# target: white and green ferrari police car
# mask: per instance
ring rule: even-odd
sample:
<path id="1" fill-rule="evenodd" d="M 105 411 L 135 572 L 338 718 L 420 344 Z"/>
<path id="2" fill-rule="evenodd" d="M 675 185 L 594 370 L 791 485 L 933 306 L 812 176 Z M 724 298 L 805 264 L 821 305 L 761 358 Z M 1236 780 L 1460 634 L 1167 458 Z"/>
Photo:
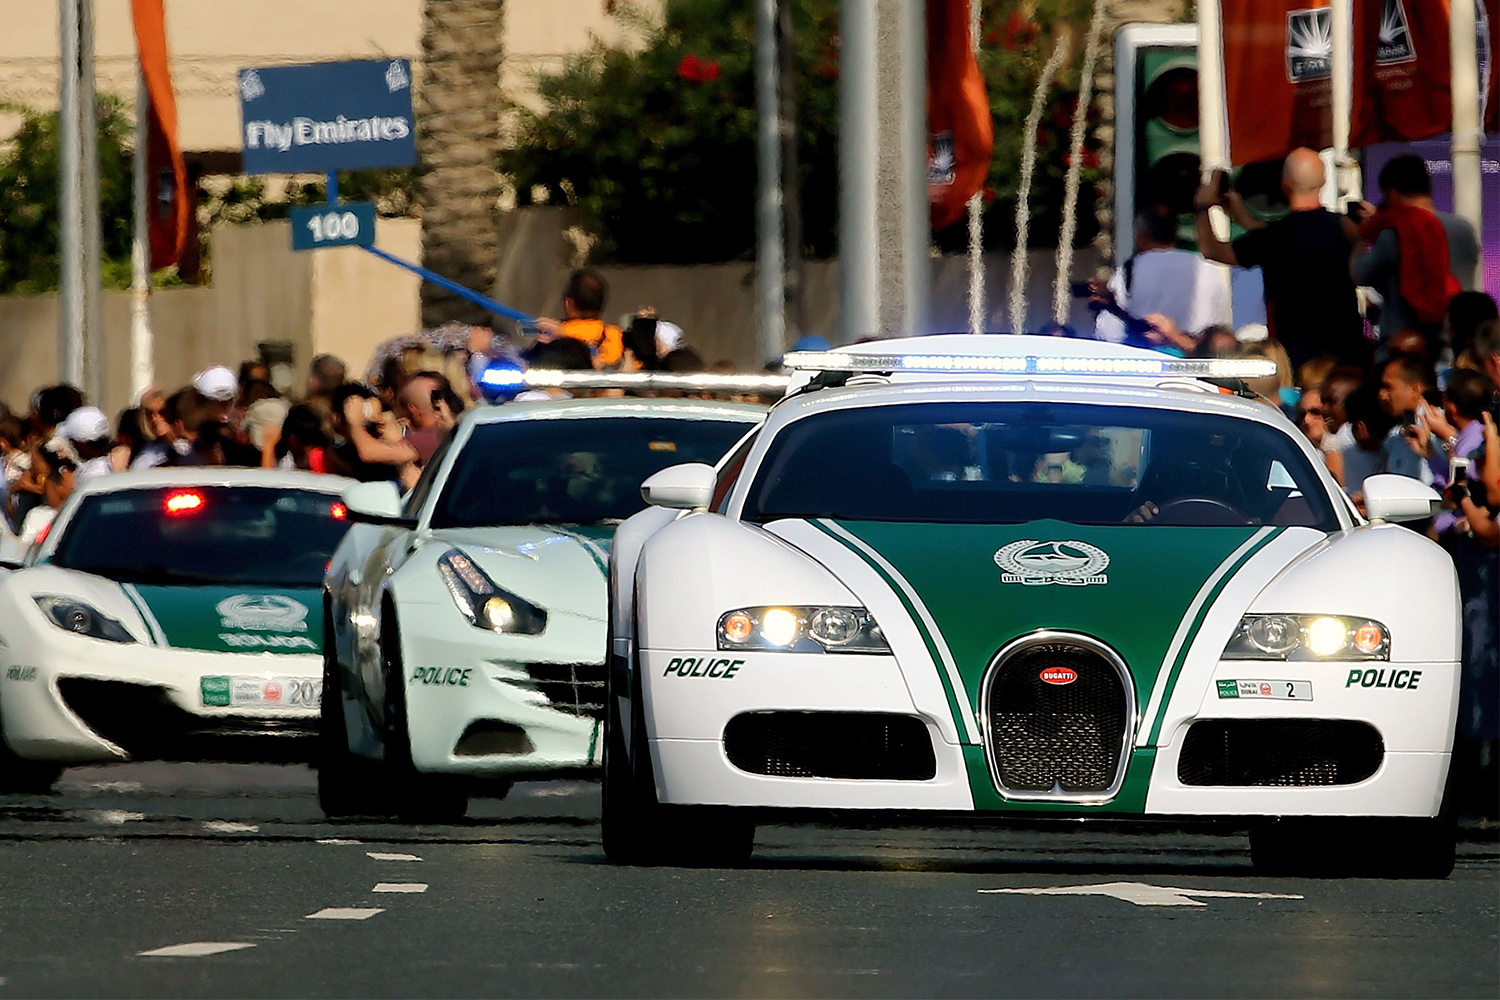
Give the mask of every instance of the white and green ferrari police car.
<path id="1" fill-rule="evenodd" d="M 146 759 L 308 761 L 314 756 L 322 680 L 319 594 L 326 564 L 348 527 L 339 493 L 351 483 L 339 477 L 255 469 L 177 468 L 99 476 L 72 494 L 23 564 L 0 574 L 0 715 L 5 745 L 0 746 L 0 790 L 45 790 L 66 765 Z"/>
<path id="2" fill-rule="evenodd" d="M 1121 346 L 1046 338 L 937 336 L 789 356 L 794 388 L 718 468 L 683 464 L 654 475 L 642 489 L 652 508 L 621 525 L 612 554 L 611 660 L 604 731 L 603 835 L 607 856 L 622 863 L 736 862 L 751 852 L 756 820 L 777 810 L 926 810 L 965 815 L 1216 818 L 1250 827 L 1254 861 L 1270 870 L 1372 870 L 1442 877 L 1453 866 L 1455 827 L 1444 803 L 1458 692 L 1459 604 L 1453 567 L 1441 548 L 1396 522 L 1431 516 L 1440 497 L 1416 481 L 1388 475 L 1367 479 L 1362 517 L 1282 413 L 1218 378 L 1266 376 L 1267 361 L 1181 360 Z"/>
<path id="3" fill-rule="evenodd" d="M 393 483 L 361 483 L 344 494 L 353 526 L 328 569 L 322 611 L 325 661 L 319 796 L 327 815 L 394 814 L 414 819 L 450 819 L 464 814 L 472 790 L 501 794 L 509 781 L 598 766 L 606 648 L 606 570 L 615 525 L 644 507 L 640 491 L 643 480 L 675 462 L 714 462 L 765 417 L 765 406 L 697 399 L 581 398 L 515 402 L 470 410 L 435 454 L 418 483 L 403 499 Z M 589 375 L 571 381 L 606 385 L 611 377 Z"/>

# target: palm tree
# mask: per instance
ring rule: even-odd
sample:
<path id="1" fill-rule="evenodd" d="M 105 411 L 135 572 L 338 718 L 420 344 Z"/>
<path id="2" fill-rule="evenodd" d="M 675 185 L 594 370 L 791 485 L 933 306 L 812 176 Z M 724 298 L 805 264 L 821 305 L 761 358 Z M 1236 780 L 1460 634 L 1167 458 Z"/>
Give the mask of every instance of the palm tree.
<path id="1" fill-rule="evenodd" d="M 501 142 L 500 112 L 501 106 L 500 69 L 503 51 L 504 0 L 424 0 L 423 76 L 418 95 L 418 144 L 421 167 L 420 201 L 423 214 L 423 265 L 460 284 L 489 295 L 496 277 L 498 242 L 495 213 L 501 182 L 495 165 Z M 429 327 L 450 321 L 487 324 L 490 316 L 483 308 L 430 283 L 422 284 L 422 322 Z"/>

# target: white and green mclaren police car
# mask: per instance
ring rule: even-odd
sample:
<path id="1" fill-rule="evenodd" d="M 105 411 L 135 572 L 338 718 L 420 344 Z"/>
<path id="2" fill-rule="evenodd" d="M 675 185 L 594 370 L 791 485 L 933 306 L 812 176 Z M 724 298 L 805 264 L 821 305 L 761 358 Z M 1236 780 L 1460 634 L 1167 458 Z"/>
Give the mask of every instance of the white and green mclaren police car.
<path id="1" fill-rule="evenodd" d="M 765 406 L 694 399 L 584 398 L 512 403 L 470 410 L 433 457 L 417 485 L 402 499 L 392 483 L 363 483 L 344 494 L 353 526 L 332 562 L 325 583 L 323 749 L 319 770 L 319 799 L 327 815 L 384 814 L 443 820 L 463 815 L 474 789 L 502 795 L 507 782 L 598 765 L 605 668 L 607 555 L 616 524 L 643 508 L 640 484 L 652 474 L 679 461 L 713 463 L 765 417 Z"/>
<path id="2" fill-rule="evenodd" d="M 751 852 L 756 818 L 782 810 L 927 810 L 958 814 L 1218 818 L 1251 827 L 1253 859 L 1270 869 L 1368 870 L 1444 876 L 1453 864 L 1455 828 L 1444 801 L 1458 694 L 1459 604 L 1453 567 L 1441 548 L 1395 522 L 1430 517 L 1440 498 L 1415 480 L 1379 475 L 1365 482 L 1366 519 L 1351 505 L 1307 442 L 1278 410 L 1209 377 L 1264 376 L 1266 361 L 1183 361 L 1132 348 L 1051 338 L 938 336 L 790 356 L 795 388 L 719 468 L 681 464 L 644 484 L 652 508 L 621 525 L 612 554 L 611 663 L 604 732 L 604 845 L 609 858 L 626 863 L 735 862 Z"/>
<path id="3" fill-rule="evenodd" d="M 0 790 L 40 790 L 52 785 L 63 766 L 137 759 L 311 761 L 314 754 L 322 679 L 319 593 L 325 567 L 348 526 L 340 493 L 351 481 L 331 476 L 253 469 L 176 468 L 97 477 L 73 494 L 22 566 L 0 574 L 0 714 L 5 744 L 0 747 Z"/>

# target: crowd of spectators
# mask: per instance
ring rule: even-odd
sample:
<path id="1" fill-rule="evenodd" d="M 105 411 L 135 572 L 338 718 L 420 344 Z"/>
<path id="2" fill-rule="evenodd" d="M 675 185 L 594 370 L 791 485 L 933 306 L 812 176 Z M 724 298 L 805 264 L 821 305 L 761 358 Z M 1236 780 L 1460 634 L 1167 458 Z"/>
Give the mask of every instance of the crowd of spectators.
<path id="1" fill-rule="evenodd" d="M 1178 247 L 1175 213 L 1147 210 L 1136 221 L 1136 253 L 1108 282 L 1096 282 L 1087 290 L 1098 317 L 1095 336 L 1191 357 L 1271 357 L 1280 363 L 1280 375 L 1248 386 L 1267 404 L 1281 408 L 1296 422 L 1355 505 L 1363 510 L 1363 484 L 1372 474 L 1397 473 L 1428 483 L 1444 497 L 1441 514 L 1415 526 L 1443 546 L 1454 559 L 1463 603 L 1463 679 L 1459 728 L 1459 767 L 1485 776 L 1466 785 L 1490 789 L 1485 814 L 1496 815 L 1495 741 L 1500 732 L 1500 399 L 1500 324 L 1494 299 L 1473 287 L 1481 250 L 1475 232 L 1466 221 L 1434 208 L 1426 164 L 1418 155 L 1397 155 L 1377 175 L 1382 204 L 1354 203 L 1343 215 L 1324 209 L 1325 164 L 1313 150 L 1299 149 L 1285 160 L 1281 187 L 1290 210 L 1269 225 L 1255 217 L 1219 175 L 1203 185 L 1195 196 L 1196 238 L 1202 254 Z M 1261 270 L 1266 323 L 1232 328 L 1223 274 L 1214 274 L 1213 264 Z M 1240 234 L 1227 240 L 1211 215 L 1221 207 Z M 1391 586 L 1399 586 L 1399 567 L 1392 567 Z"/>

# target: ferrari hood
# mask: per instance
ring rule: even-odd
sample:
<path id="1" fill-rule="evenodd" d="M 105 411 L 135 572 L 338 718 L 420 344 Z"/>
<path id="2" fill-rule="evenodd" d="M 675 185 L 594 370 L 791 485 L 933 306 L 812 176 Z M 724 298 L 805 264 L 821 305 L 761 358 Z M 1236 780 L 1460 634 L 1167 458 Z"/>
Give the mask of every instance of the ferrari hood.
<path id="1" fill-rule="evenodd" d="M 1185 621 L 1194 633 L 1221 591 L 1248 560 L 1286 529 L 1261 527 L 1083 526 L 1052 519 L 1017 525 L 986 525 L 817 521 L 813 523 L 867 563 L 912 606 L 923 605 L 940 639 L 950 650 L 970 703 L 977 707 L 982 676 L 998 651 L 1010 641 L 1038 630 L 1062 630 L 1086 634 L 1114 648 L 1131 668 L 1139 704 L 1145 704 L 1167 659 L 1175 637 Z M 1309 545 L 1322 535 L 1307 531 Z"/>
<path id="2" fill-rule="evenodd" d="M 434 533 L 433 542 L 435 549 L 456 548 L 472 558 L 497 585 L 549 611 L 561 612 L 601 621 L 607 619 L 607 588 L 609 549 L 615 532 L 615 526 L 536 525 L 464 529 L 443 529 Z"/>

